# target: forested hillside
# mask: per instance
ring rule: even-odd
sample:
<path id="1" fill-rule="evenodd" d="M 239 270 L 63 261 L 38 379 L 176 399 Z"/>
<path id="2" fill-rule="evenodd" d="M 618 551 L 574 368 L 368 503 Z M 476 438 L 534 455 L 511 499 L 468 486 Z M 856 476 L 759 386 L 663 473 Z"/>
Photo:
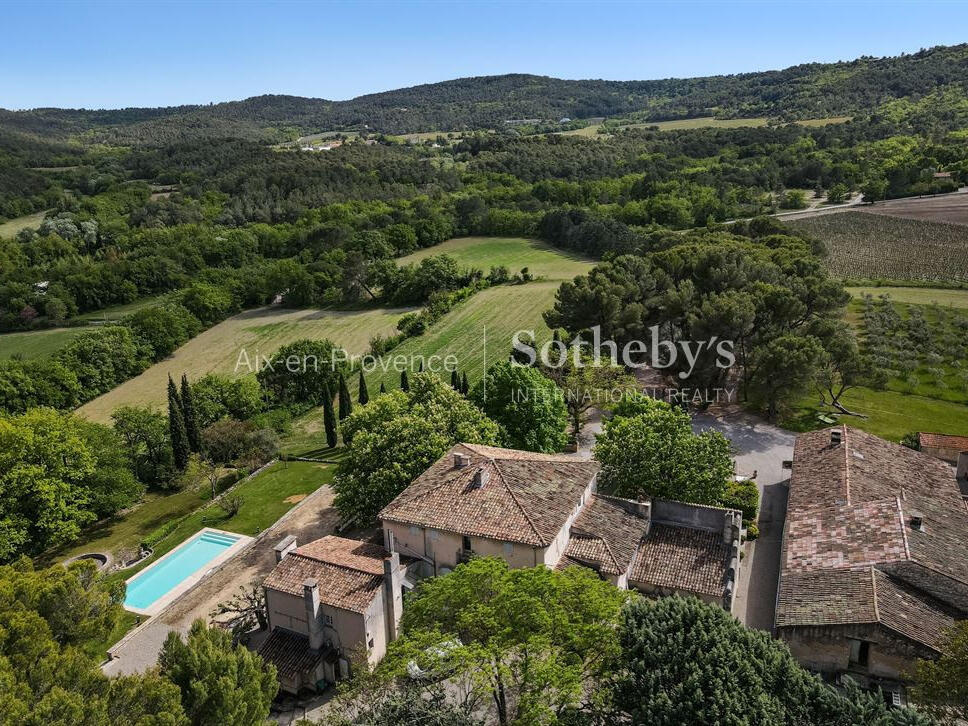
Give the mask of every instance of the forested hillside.
<path id="1" fill-rule="evenodd" d="M 367 95 L 341 102 L 292 96 L 270 95 L 204 106 L 107 110 L 38 109 L 22 112 L 0 111 L 0 128 L 25 133 L 119 144 L 163 144 L 186 138 L 229 137 L 278 142 L 299 133 L 347 129 L 385 133 L 500 128 L 506 120 L 580 118 L 633 114 L 640 121 L 689 118 L 698 116 L 804 118 L 851 115 L 897 98 L 917 98 L 949 83 L 963 89 L 968 73 L 968 44 L 923 50 L 913 54 L 884 58 L 865 57 L 848 62 L 803 64 L 782 70 L 723 76 L 637 81 L 567 80 L 523 74 L 466 78 Z"/>

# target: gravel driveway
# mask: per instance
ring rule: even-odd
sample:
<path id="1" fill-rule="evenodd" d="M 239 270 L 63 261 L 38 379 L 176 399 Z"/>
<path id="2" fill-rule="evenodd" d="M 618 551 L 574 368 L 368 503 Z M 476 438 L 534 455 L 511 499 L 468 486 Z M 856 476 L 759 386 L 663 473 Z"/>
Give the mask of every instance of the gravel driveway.
<path id="1" fill-rule="evenodd" d="M 761 495 L 761 506 L 759 518 L 760 538 L 746 544 L 734 609 L 735 616 L 748 626 L 772 632 L 781 559 L 780 554 L 789 487 L 789 471 L 782 468 L 782 461 L 792 459 L 795 434 L 769 424 L 757 417 L 740 412 L 721 415 L 699 414 L 693 415 L 693 428 L 698 431 L 709 429 L 717 430 L 730 439 L 737 453 L 735 457 L 737 473 L 745 475 L 756 473 L 756 479 Z"/>

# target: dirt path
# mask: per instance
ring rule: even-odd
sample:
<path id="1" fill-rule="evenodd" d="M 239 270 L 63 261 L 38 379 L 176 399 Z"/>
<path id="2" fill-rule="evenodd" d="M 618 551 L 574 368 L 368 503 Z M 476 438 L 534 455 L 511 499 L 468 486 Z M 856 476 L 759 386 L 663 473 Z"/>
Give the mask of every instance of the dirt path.
<path id="1" fill-rule="evenodd" d="M 333 492 L 328 486 L 323 486 L 305 498 L 271 527 L 258 536 L 251 545 L 223 565 L 163 611 L 131 633 L 112 649 L 113 658 L 101 668 L 108 676 L 141 672 L 153 665 L 164 641 L 170 631 L 186 633 L 194 619 L 201 618 L 207 621 L 211 612 L 219 603 L 232 597 L 240 587 L 262 580 L 275 565 L 273 547 L 283 537 L 292 533 L 300 544 L 334 533 L 340 517 L 332 506 Z"/>

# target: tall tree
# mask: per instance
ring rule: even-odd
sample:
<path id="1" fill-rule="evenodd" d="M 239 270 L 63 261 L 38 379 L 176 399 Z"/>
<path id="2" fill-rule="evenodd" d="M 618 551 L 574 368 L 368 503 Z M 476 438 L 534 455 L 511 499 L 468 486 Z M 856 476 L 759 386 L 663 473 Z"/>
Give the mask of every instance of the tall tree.
<path id="1" fill-rule="evenodd" d="M 498 427 L 476 407 L 430 372 L 413 376 L 410 392 L 394 391 L 374 399 L 369 405 L 358 409 L 342 423 L 342 431 L 346 454 L 338 469 L 333 485 L 336 492 L 336 506 L 347 520 L 367 522 L 451 446 L 458 442 L 497 444 Z"/>
<path id="2" fill-rule="evenodd" d="M 160 673 L 180 689 L 183 708 L 194 726 L 221 726 L 225 724 L 236 726 L 262 726 L 266 721 L 272 701 L 278 689 L 275 666 L 264 663 L 258 655 L 241 645 L 233 647 L 230 633 L 217 628 L 207 628 L 203 620 L 195 620 L 185 640 L 176 632 L 169 633 L 159 656 Z"/>
<path id="3" fill-rule="evenodd" d="M 471 391 L 470 399 L 501 427 L 501 444 L 511 448 L 550 453 L 561 451 L 567 442 L 568 413 L 564 398 L 555 384 L 536 368 L 515 366 L 508 361 L 502 361 L 492 366 Z"/>
<path id="4" fill-rule="evenodd" d="M 328 385 L 324 385 L 323 404 L 324 425 L 327 443 L 330 448 L 334 448 L 338 442 L 338 426 L 336 416 L 334 410 L 332 397 Z"/>
<path id="5" fill-rule="evenodd" d="M 401 382 L 400 386 L 401 390 L 408 393 L 410 388 L 408 375 L 406 370 L 401 371 Z"/>
<path id="6" fill-rule="evenodd" d="M 183 471 L 188 462 L 191 451 L 180 398 L 176 386 L 169 375 L 168 382 L 168 416 L 173 458 L 177 469 Z"/>
<path id="7" fill-rule="evenodd" d="M 344 374 L 340 371 L 338 382 L 338 416 L 340 421 L 344 420 L 352 411 L 352 402 L 345 378 Z"/>
<path id="8" fill-rule="evenodd" d="M 360 405 L 366 405 L 369 401 L 369 396 L 364 374 L 362 368 L 359 370 L 358 397 L 358 401 Z"/>
<path id="9" fill-rule="evenodd" d="M 379 391 L 381 395 L 387 393 L 387 390 L 384 382 L 381 381 L 380 387 L 380 391 Z"/>
<path id="10" fill-rule="evenodd" d="M 914 675 L 915 686 L 912 692 L 912 697 L 918 705 L 941 724 L 948 726 L 968 722 L 968 638 L 968 621 L 960 621 L 943 635 L 942 654 L 937 660 L 918 660 Z"/>
<path id="11" fill-rule="evenodd" d="M 594 451 L 595 457 L 602 465 L 599 477 L 600 487 L 622 497 L 653 496 L 708 505 L 721 505 L 726 494 L 726 484 L 734 471 L 729 442 L 720 432 L 708 431 L 694 435 L 688 414 L 663 402 L 654 402 L 642 413 L 631 416 L 617 416 L 607 423 L 604 431 L 598 438 Z"/>
<path id="12" fill-rule="evenodd" d="M 461 392 L 461 384 L 459 375 L 456 367 L 451 373 L 451 380 L 450 384 L 452 388 L 456 391 Z"/>
<path id="13" fill-rule="evenodd" d="M 470 388 L 467 375 L 465 370 L 462 375 L 460 392 L 466 397 L 469 393 Z"/>
<path id="14" fill-rule="evenodd" d="M 202 451 L 201 435 L 197 417 L 192 390 L 185 373 L 182 374 L 181 385 L 180 398 L 190 450 L 197 453 Z"/>

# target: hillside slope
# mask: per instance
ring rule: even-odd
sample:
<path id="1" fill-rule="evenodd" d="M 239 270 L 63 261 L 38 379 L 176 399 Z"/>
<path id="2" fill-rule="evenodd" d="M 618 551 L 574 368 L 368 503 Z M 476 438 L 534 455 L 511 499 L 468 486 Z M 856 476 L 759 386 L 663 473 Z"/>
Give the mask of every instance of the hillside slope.
<path id="1" fill-rule="evenodd" d="M 721 76 L 641 81 L 569 80 L 524 74 L 464 78 L 365 95 L 343 102 L 293 96 L 269 95 L 205 106 L 107 110 L 36 109 L 22 112 L 0 111 L 0 129 L 65 138 L 85 133 L 88 139 L 118 144 L 167 143 L 181 138 L 228 137 L 270 141 L 280 139 L 293 130 L 304 133 L 332 129 L 361 129 L 389 133 L 500 127 L 506 120 L 523 118 L 560 119 L 636 114 L 639 120 L 661 120 L 717 114 L 721 116 L 811 118 L 852 114 L 897 98 L 917 98 L 940 86 L 955 84 L 963 88 L 968 74 L 968 43 L 886 58 L 863 57 L 849 62 L 803 64 L 781 70 Z"/>

